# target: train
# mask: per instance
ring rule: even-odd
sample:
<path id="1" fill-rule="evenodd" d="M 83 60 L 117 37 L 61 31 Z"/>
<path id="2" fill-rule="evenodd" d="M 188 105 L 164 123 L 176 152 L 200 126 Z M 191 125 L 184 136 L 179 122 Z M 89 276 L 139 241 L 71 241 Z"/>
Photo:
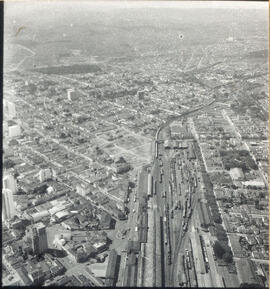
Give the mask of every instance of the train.
<path id="1" fill-rule="evenodd" d="M 153 176 L 150 175 L 152 174 L 148 174 L 148 194 L 147 192 L 148 197 L 152 196 L 153 192 Z"/>
<path id="2" fill-rule="evenodd" d="M 158 157 L 158 143 L 156 140 L 155 145 L 155 151 L 156 155 L 155 155 L 157 159 Z"/>
<path id="3" fill-rule="evenodd" d="M 165 238 L 164 242 L 166 246 L 168 243 L 168 239 L 167 232 L 168 231 L 164 230 L 164 236 L 165 237 L 164 240 Z"/>
<path id="4" fill-rule="evenodd" d="M 169 192 L 171 195 L 172 191 L 172 185 L 170 181 L 169 182 Z"/>
<path id="5" fill-rule="evenodd" d="M 175 180 L 175 178 L 174 173 L 171 173 L 171 178 L 173 183 Z"/>
<path id="6" fill-rule="evenodd" d="M 191 259 L 189 253 L 189 251 L 186 251 L 186 261 L 187 267 L 190 271 L 191 267 Z"/>
<path id="7" fill-rule="evenodd" d="M 204 262 L 205 262 L 205 266 L 206 272 L 208 272 L 210 268 L 209 266 L 209 262 L 206 249 L 205 244 L 205 243 L 202 236 L 201 235 L 199 236 L 202 250 Z"/>
<path id="8" fill-rule="evenodd" d="M 186 216 L 186 206 L 184 206 L 183 213 L 183 218 L 187 217 Z"/>
<path id="9" fill-rule="evenodd" d="M 191 193 L 189 194 L 188 203 L 188 208 L 192 207 L 191 206 Z"/>
<path id="10" fill-rule="evenodd" d="M 162 197 L 165 198 L 167 197 L 167 194 L 165 190 Z"/>
<path id="11" fill-rule="evenodd" d="M 194 187 L 197 188 L 197 178 L 198 177 L 194 176 Z"/>
<path id="12" fill-rule="evenodd" d="M 185 200 L 185 203 L 183 213 L 183 218 L 186 217 L 187 209 L 187 200 Z"/>
<path id="13" fill-rule="evenodd" d="M 190 218 L 192 213 L 192 208 L 189 208 L 187 215 L 188 218 Z"/>
<path id="14" fill-rule="evenodd" d="M 164 242 L 167 247 L 167 264 L 170 265 L 171 265 L 172 261 L 171 260 L 171 244 L 170 240 L 169 223 L 169 206 L 167 203 L 166 207 L 164 207 L 163 225 L 164 231 L 163 229 L 164 235 Z"/>
<path id="15" fill-rule="evenodd" d="M 168 251 L 168 258 L 167 259 L 168 265 L 171 265 L 172 264 L 171 257 L 171 253 L 172 252 Z"/>

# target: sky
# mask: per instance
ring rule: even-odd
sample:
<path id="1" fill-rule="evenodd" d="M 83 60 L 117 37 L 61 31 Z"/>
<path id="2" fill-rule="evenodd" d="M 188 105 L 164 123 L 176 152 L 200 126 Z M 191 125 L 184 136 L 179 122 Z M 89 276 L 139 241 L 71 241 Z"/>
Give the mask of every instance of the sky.
<path id="1" fill-rule="evenodd" d="M 246 1 L 139 1 L 125 0 L 121 1 L 111 0 L 104 1 L 96 0 L 64 0 L 66 1 L 58 0 L 10 0 L 4 3 L 7 9 L 22 8 L 26 12 L 33 9 L 46 5 L 49 3 L 58 8 L 62 6 L 69 7 L 80 6 L 84 6 L 106 8 L 114 7 L 115 8 L 137 8 L 141 7 L 164 8 L 179 8 L 183 9 L 194 8 L 217 8 L 240 9 L 268 9 L 268 2 Z M 19 9 L 18 12 L 23 10 Z"/>

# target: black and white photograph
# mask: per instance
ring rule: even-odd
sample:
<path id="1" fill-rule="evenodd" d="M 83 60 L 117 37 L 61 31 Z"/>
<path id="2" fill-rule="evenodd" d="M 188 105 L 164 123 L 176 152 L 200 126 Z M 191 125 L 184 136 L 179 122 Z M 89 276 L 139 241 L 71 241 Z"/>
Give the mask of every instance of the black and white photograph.
<path id="1" fill-rule="evenodd" d="M 269 91 L 269 2 L 245 1 L 170 1 L 28 0 L 18 1 L 14 0 L 2 2 L 3 9 L 2 166 L 2 286 L 67 287 L 128 287 L 269 288 L 269 153 L 268 149 Z"/>

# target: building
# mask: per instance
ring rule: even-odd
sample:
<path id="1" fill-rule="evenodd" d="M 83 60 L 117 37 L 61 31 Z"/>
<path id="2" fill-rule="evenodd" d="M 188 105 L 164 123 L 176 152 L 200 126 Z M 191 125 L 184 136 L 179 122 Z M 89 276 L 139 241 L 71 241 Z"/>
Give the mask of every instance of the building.
<path id="1" fill-rule="evenodd" d="M 11 219 L 16 215 L 15 204 L 14 205 L 13 195 L 12 191 L 9 189 L 3 189 L 2 194 L 2 215 L 3 221 Z"/>
<path id="2" fill-rule="evenodd" d="M 48 210 L 45 210 L 31 214 L 31 221 L 34 223 L 41 221 L 41 220 L 49 217 L 50 215 L 49 211 Z"/>
<path id="3" fill-rule="evenodd" d="M 117 273 L 120 261 L 120 256 L 118 256 L 116 250 L 112 249 L 110 253 L 108 259 L 108 263 L 106 273 L 106 286 L 110 286 L 111 287 L 115 286 L 117 279 Z"/>
<path id="4" fill-rule="evenodd" d="M 237 275 L 239 280 L 240 286 L 240 287 L 249 286 L 251 289 L 252 287 L 250 286 L 254 286 L 253 288 L 257 287 L 259 286 L 263 288 L 264 286 L 263 282 L 262 281 L 258 276 L 256 273 L 256 269 L 254 264 L 252 261 L 245 258 L 245 259 L 236 260 L 236 266 L 238 274 Z"/>
<path id="5" fill-rule="evenodd" d="M 68 89 L 67 92 L 67 97 L 69 101 L 72 101 L 76 99 L 76 93 L 74 89 Z"/>
<path id="6" fill-rule="evenodd" d="M 16 194 L 17 188 L 17 184 L 14 176 L 12 175 L 6 175 L 5 177 L 4 175 L 3 182 L 3 189 L 7 189 L 11 191 L 13 195 L 15 192 Z"/>
<path id="7" fill-rule="evenodd" d="M 11 120 L 12 119 L 16 117 L 16 107 L 14 103 L 12 102 L 8 102 L 8 116 Z"/>
<path id="8" fill-rule="evenodd" d="M 108 257 L 105 261 L 105 262 L 100 263 L 98 262 L 90 265 L 89 267 L 91 271 L 92 271 L 95 276 L 96 277 L 104 279 L 106 278 L 106 276 L 108 268 L 108 263 L 109 259 Z"/>
<path id="9" fill-rule="evenodd" d="M 9 101 L 4 100 L 3 103 L 3 110 L 5 115 L 5 119 L 10 119 L 8 120 L 15 118 L 16 116 L 16 107 L 14 103 Z"/>
<path id="10" fill-rule="evenodd" d="M 178 124 L 174 124 L 170 126 L 171 133 L 171 137 L 174 138 L 180 138 L 182 133 L 182 124 L 180 123 L 176 123 Z"/>
<path id="11" fill-rule="evenodd" d="M 239 236 L 234 234 L 230 234 L 228 235 L 229 239 L 229 243 L 233 253 L 233 256 L 237 258 L 245 258 L 246 256 L 246 254 L 239 241 Z"/>
<path id="12" fill-rule="evenodd" d="M 233 180 L 243 180 L 244 178 L 243 170 L 240 168 L 231 168 L 230 171 L 230 175 Z"/>
<path id="13" fill-rule="evenodd" d="M 112 166 L 112 168 L 114 172 L 114 173 L 119 174 L 125 173 L 129 171 L 131 168 L 129 164 L 127 163 L 114 163 Z"/>
<path id="14" fill-rule="evenodd" d="M 101 216 L 98 216 L 100 222 L 99 223 L 99 227 L 103 230 L 107 230 L 112 229 L 114 224 L 113 220 L 110 215 L 106 213 L 102 213 L 102 214 L 99 215 Z"/>
<path id="15" fill-rule="evenodd" d="M 38 255 L 43 253 L 47 251 L 48 247 L 48 245 L 46 229 L 45 225 L 41 222 L 37 223 L 37 224 L 30 226 L 27 231 L 27 237 L 31 239 L 32 249 L 34 254 Z"/>
<path id="16" fill-rule="evenodd" d="M 243 182 L 242 183 L 244 187 L 258 189 L 256 188 L 263 189 L 265 188 L 265 183 L 261 180 L 252 180 Z"/>
<path id="17" fill-rule="evenodd" d="M 137 256 L 133 253 L 132 253 L 128 255 L 128 257 L 125 268 L 123 283 L 123 287 L 136 287 L 137 285 L 138 265 L 138 261 Z"/>
<path id="18" fill-rule="evenodd" d="M 45 181 L 53 178 L 53 172 L 51 168 L 46 168 L 48 169 L 43 169 L 39 171 L 39 177 L 40 183 L 41 183 Z"/>
<path id="19" fill-rule="evenodd" d="M 165 149 L 168 149 L 172 147 L 172 141 L 167 139 L 164 141 L 164 145 Z"/>
<path id="20" fill-rule="evenodd" d="M 76 193 L 84 197 L 90 192 L 89 184 L 86 183 L 86 182 L 82 182 L 76 185 Z"/>
<path id="21" fill-rule="evenodd" d="M 198 207 L 199 219 L 200 225 L 202 229 L 208 231 L 209 226 L 211 225 L 211 221 L 210 221 L 208 209 L 205 203 L 201 202 L 199 202 Z"/>
<path id="22" fill-rule="evenodd" d="M 16 125 L 9 126 L 8 131 L 8 135 L 11 139 L 12 138 L 20 136 L 21 132 L 21 130 L 20 126 L 16 124 Z"/>

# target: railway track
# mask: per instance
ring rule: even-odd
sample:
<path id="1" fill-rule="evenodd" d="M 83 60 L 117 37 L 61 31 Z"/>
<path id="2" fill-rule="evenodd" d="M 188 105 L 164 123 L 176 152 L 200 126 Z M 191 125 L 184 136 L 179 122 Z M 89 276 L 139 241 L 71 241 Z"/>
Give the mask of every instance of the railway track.
<path id="1" fill-rule="evenodd" d="M 171 247 L 169 253 L 169 264 L 168 261 L 167 251 L 169 250 L 164 246 L 164 236 L 165 224 L 162 220 L 162 212 L 157 212 L 161 218 L 159 226 L 160 226 L 160 237 L 161 261 L 161 286 L 177 286 L 175 276 L 179 254 L 182 245 L 185 241 L 187 235 L 181 225 L 180 231 L 178 236 L 173 244 L 173 252 Z M 159 156 L 159 151 L 158 142 L 160 139 L 160 132 L 174 121 L 197 111 L 204 109 L 213 104 L 217 100 L 213 99 L 209 103 L 205 104 L 183 113 L 182 115 L 172 117 L 159 127 L 156 133 L 155 147 L 154 156 L 155 162 Z M 164 206 L 163 200 L 160 199 L 160 196 L 156 196 L 157 205 L 163 210 Z M 191 207 L 193 212 L 196 205 L 197 199 L 196 194 L 194 194 Z M 160 195 L 164 185 L 164 184 L 160 186 Z M 185 221 L 189 223 L 192 216 L 191 216 Z M 158 175 L 160 174 L 160 170 L 158 169 Z M 172 225 L 169 218 L 168 222 Z M 167 232 L 173 232 L 172 229 Z M 158 285 L 159 281 L 154 284 Z M 158 218 L 154 219 L 157 221 Z M 182 218 L 179 220 L 182 221 Z M 157 240 L 157 244 L 159 243 Z"/>

